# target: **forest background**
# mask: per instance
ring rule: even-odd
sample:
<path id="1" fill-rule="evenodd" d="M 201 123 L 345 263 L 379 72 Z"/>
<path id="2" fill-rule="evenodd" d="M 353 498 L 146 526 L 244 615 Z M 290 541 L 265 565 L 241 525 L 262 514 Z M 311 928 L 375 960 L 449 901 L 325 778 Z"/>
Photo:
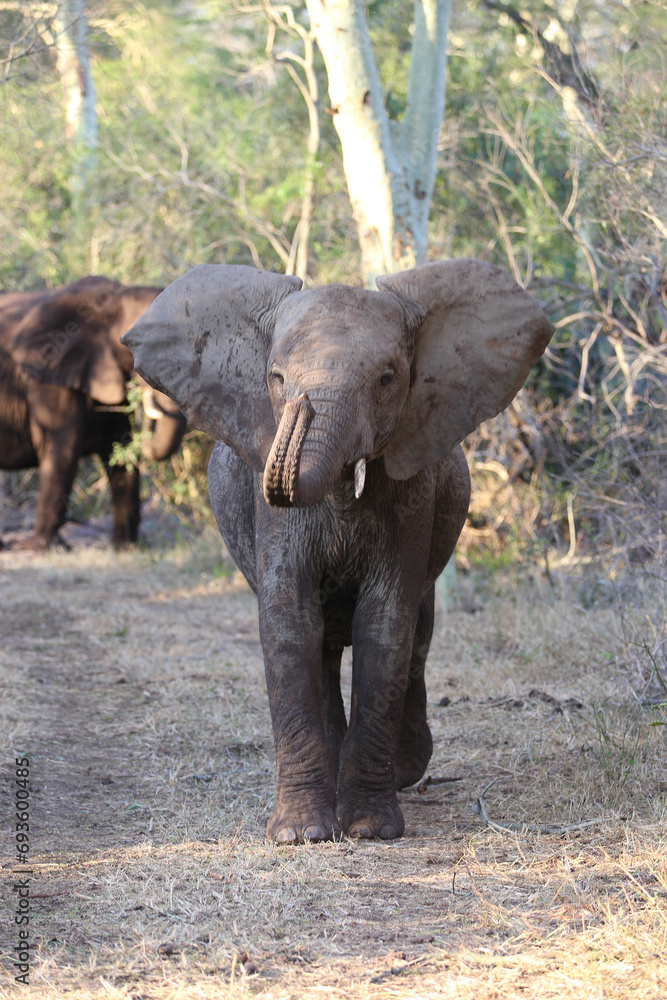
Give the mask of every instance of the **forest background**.
<path id="1" fill-rule="evenodd" d="M 664 8 L 651 0 L 504 3 L 499 0 L 468 0 L 453 4 L 448 39 L 446 108 L 438 142 L 436 179 L 428 229 L 428 259 L 475 256 L 506 268 L 539 299 L 558 331 L 547 354 L 510 410 L 475 433 L 466 444 L 476 489 L 460 559 L 511 560 L 526 549 L 539 558 L 617 557 L 642 561 L 664 551 L 664 456 L 667 288 L 667 86 Z M 308 284 L 362 283 L 360 253 L 322 57 L 312 44 L 306 7 L 295 4 L 200 2 L 34 4 L 10 0 L 0 5 L 0 171 L 2 175 L 0 287 L 9 290 L 54 286 L 97 272 L 127 283 L 166 284 L 195 264 L 224 262 L 299 272 Z M 395 126 L 406 114 L 413 11 L 407 0 L 377 0 L 365 9 L 387 117 Z M 206 516 L 205 467 L 210 442 L 194 431 L 169 468 L 152 468 L 153 489 L 190 516 Z M 62 41 L 83 11 L 87 20 L 88 123 L 81 132 L 68 111 L 72 96 Z M 80 476 L 77 503 L 102 508 L 105 494 L 103 474 L 91 460 Z M 31 479 L 14 475 L 9 489 L 28 496 Z"/>

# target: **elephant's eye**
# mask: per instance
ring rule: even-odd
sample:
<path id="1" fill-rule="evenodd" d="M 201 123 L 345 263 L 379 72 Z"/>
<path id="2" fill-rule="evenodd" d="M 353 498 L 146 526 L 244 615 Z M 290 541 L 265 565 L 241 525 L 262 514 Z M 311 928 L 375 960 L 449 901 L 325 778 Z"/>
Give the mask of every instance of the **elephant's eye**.
<path id="1" fill-rule="evenodd" d="M 284 383 L 284 377 L 279 371 L 273 370 L 270 374 L 271 379 L 277 383 L 281 385 Z"/>
<path id="2" fill-rule="evenodd" d="M 378 383 L 380 388 L 385 389 L 393 380 L 394 376 L 392 372 L 385 372 L 380 378 Z"/>

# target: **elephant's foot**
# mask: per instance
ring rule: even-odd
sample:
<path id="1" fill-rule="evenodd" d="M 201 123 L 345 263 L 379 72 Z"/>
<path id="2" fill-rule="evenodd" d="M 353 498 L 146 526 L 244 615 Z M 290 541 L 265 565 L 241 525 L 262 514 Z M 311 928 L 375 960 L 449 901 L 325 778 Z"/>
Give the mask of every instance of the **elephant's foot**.
<path id="1" fill-rule="evenodd" d="M 424 775 L 432 754 L 433 744 L 430 729 L 425 719 L 418 732 L 404 732 L 402 727 L 399 737 L 394 766 L 396 790 L 405 788 L 418 782 Z"/>
<path id="2" fill-rule="evenodd" d="M 119 538 L 112 537 L 111 541 L 112 547 L 114 551 L 119 552 L 127 551 L 136 543 L 125 537 Z"/>
<path id="3" fill-rule="evenodd" d="M 114 550 L 118 552 L 127 550 L 137 544 L 138 538 L 138 525 L 132 526 L 128 529 L 126 525 L 120 526 L 117 525 L 114 529 L 111 539 L 111 544 Z"/>
<path id="4" fill-rule="evenodd" d="M 339 800 L 338 817 L 341 828 L 351 837 L 367 839 L 377 837 L 384 840 L 393 839 L 402 836 L 405 826 L 403 815 L 394 793 L 386 801 L 381 803 L 377 801 L 355 804 L 346 801 L 342 796 Z"/>
<path id="5" fill-rule="evenodd" d="M 72 548 L 57 532 L 50 536 L 38 535 L 33 535 L 26 539 L 12 543 L 12 549 L 22 551 L 43 552 L 51 548 L 61 548 L 68 551 Z"/>
<path id="6" fill-rule="evenodd" d="M 330 840 L 342 834 L 333 808 L 300 810 L 298 808 L 276 807 L 267 824 L 266 831 L 266 837 L 280 845 L 289 845 L 310 841 L 314 842 Z"/>

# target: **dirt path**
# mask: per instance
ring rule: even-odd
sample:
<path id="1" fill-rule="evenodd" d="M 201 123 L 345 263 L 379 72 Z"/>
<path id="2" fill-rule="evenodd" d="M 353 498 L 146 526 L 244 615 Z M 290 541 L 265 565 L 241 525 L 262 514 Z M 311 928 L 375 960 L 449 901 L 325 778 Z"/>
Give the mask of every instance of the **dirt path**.
<path id="1" fill-rule="evenodd" d="M 627 693 L 628 676 L 612 608 L 587 609 L 536 577 L 494 592 L 487 584 L 463 582 L 459 609 L 439 617 L 429 668 L 430 713 L 435 744 L 430 776 L 461 779 L 401 793 L 407 836 L 393 844 L 352 842 L 277 850 L 262 838 L 273 795 L 273 753 L 254 598 L 209 533 L 192 547 L 122 555 L 91 547 L 40 556 L 0 553 L 0 770 L 3 800 L 12 804 L 15 754 L 31 760 L 31 995 L 53 997 L 218 997 L 248 993 L 267 998 L 332 996 L 357 997 L 662 997 L 666 994 L 667 874 L 665 869 L 667 758 L 664 730 L 642 721 L 635 738 L 610 704 Z M 2 810 L 3 901 L 0 934 L 6 976 L 0 979 L 0 995 L 14 995 L 12 949 L 16 942 L 12 808 Z M 484 827 L 472 808 L 480 790 L 494 781 L 484 800 L 491 819 L 568 825 L 601 817 L 599 825 L 557 835 L 503 833 Z M 591 705 L 604 706 L 602 736 Z"/>

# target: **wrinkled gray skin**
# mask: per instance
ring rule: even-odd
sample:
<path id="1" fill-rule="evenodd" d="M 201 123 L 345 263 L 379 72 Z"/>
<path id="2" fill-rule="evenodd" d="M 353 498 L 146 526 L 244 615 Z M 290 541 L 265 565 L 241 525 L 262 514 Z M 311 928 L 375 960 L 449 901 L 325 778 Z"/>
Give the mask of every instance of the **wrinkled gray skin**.
<path id="1" fill-rule="evenodd" d="M 380 280 L 381 293 L 338 286 L 299 292 L 300 282 L 247 268 L 206 267 L 190 272 L 164 292 L 124 339 L 133 349 L 136 366 L 149 383 L 173 396 L 192 422 L 219 438 L 209 465 L 209 494 L 224 541 L 256 594 L 277 760 L 277 802 L 266 834 L 280 843 L 327 839 L 341 830 L 353 836 L 395 838 L 405 829 L 395 791 L 421 779 L 433 745 L 426 717 L 425 663 L 433 627 L 434 582 L 451 556 L 469 507 L 469 474 L 458 442 L 481 420 L 507 405 L 546 346 L 552 329 L 533 300 L 503 272 L 473 260 L 430 265 Z M 340 688 L 340 658 L 345 645 L 353 646 L 353 685 L 350 718 L 346 720 Z M 365 484 L 358 498 L 359 486 L 365 459 Z"/>
<path id="2" fill-rule="evenodd" d="M 43 549 L 60 540 L 58 530 L 65 521 L 67 502 L 80 457 L 97 453 L 105 465 L 111 486 L 113 521 L 112 543 L 117 549 L 137 540 L 140 516 L 139 471 L 135 466 L 109 465 L 114 442 L 128 442 L 132 431 L 128 417 L 124 410 L 126 383 L 134 372 L 131 352 L 120 344 L 120 338 L 161 291 L 155 287 L 125 287 L 102 277 L 89 277 L 54 291 L 0 294 L 0 468 L 11 470 L 40 467 L 40 482 L 33 536 L 13 547 Z M 143 421 L 147 436 L 141 447 L 148 459 L 165 459 L 177 450 L 187 423 L 173 400 L 145 385 L 144 401 L 147 406 Z"/>

